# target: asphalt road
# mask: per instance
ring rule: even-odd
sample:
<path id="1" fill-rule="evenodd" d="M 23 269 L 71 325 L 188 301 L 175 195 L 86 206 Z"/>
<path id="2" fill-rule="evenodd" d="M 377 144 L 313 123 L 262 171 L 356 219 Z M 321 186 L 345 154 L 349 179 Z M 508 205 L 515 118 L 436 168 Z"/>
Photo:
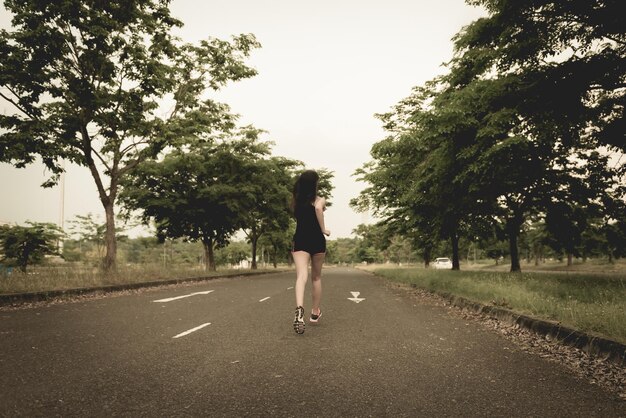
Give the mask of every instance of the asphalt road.
<path id="1" fill-rule="evenodd" d="M 352 269 L 327 269 L 324 273 L 323 317 L 318 325 L 307 325 L 305 335 L 296 335 L 292 329 L 295 273 L 291 272 L 233 279 L 220 279 L 200 284 L 111 296 L 100 299 L 0 312 L 0 416 L 374 416 L 436 417 L 441 416 L 626 417 L 626 403 L 567 372 L 563 367 L 518 349 L 510 342 L 476 324 L 447 314 L 446 308 L 421 305 L 375 276 Z M 165 302 L 153 302 L 198 292 L 204 293 Z M 359 292 L 360 303 L 354 302 L 351 292 Z M 305 310 L 310 311 L 309 282 Z"/>

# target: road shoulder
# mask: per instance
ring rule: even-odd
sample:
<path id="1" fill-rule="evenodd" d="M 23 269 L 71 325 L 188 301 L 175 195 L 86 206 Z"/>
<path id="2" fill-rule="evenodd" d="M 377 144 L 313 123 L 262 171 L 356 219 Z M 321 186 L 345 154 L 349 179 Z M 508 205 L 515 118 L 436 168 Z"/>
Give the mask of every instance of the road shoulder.
<path id="1" fill-rule="evenodd" d="M 607 358 L 589 354 L 579 348 L 563 344 L 548 334 L 540 334 L 517 323 L 504 320 L 487 310 L 475 309 L 472 303 L 464 303 L 454 304 L 451 298 L 440 295 L 402 283 L 398 283 L 370 272 L 361 270 L 378 278 L 391 290 L 408 297 L 421 304 L 434 306 L 445 307 L 451 316 L 478 323 L 485 329 L 498 333 L 527 353 L 539 356 L 549 361 L 559 364 L 578 377 L 600 387 L 614 395 L 619 399 L 626 402 L 626 367 Z"/>

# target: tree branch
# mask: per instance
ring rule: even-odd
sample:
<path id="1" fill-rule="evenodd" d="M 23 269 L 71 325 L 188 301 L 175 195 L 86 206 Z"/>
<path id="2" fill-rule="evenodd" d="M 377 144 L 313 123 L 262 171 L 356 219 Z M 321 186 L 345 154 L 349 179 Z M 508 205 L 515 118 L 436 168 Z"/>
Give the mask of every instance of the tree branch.
<path id="1" fill-rule="evenodd" d="M 84 74 L 80 66 L 80 60 L 78 54 L 78 48 L 74 40 L 74 35 L 71 30 L 71 28 L 68 23 L 65 28 L 59 26 L 60 28 L 67 37 L 66 42 L 68 44 L 71 54 L 73 57 L 73 64 L 75 65 L 75 69 L 84 79 Z"/>
<path id="2" fill-rule="evenodd" d="M 138 158 L 129 162 L 123 167 L 118 170 L 118 178 L 120 178 L 123 176 L 128 172 L 133 169 L 145 159 L 143 158 Z"/>
<path id="3" fill-rule="evenodd" d="M 121 151 L 120 156 L 122 157 L 129 151 L 134 147 L 135 148 L 143 144 L 148 144 L 149 142 L 149 140 L 142 140 L 144 141 L 134 142 L 126 147 Z"/>
<path id="4" fill-rule="evenodd" d="M 86 161 L 92 175 L 96 184 L 101 201 L 104 206 L 107 206 L 110 202 L 109 196 L 107 195 L 103 185 L 102 180 L 96 166 L 92 156 L 92 152 L 95 152 L 91 146 L 91 139 L 89 135 L 85 126 L 81 127 L 82 146 Z"/>
<path id="5" fill-rule="evenodd" d="M 204 77 L 207 72 L 206 70 L 200 73 L 197 77 L 193 78 L 190 73 L 189 79 L 186 84 L 182 84 L 177 92 L 181 92 L 181 94 L 184 94 L 188 87 L 188 84 L 191 84 L 192 81 L 197 81 Z M 168 118 L 168 120 L 170 120 L 174 118 L 177 114 L 180 109 L 180 100 L 176 100 L 176 105 L 175 103 L 174 109 Z M 176 93 L 175 96 L 177 95 Z"/>
<path id="6" fill-rule="evenodd" d="M 89 147 L 91 151 L 99 160 L 110 173 L 111 169 L 111 168 L 101 155 L 94 149 L 91 146 L 91 144 L 89 144 Z"/>
<path id="7" fill-rule="evenodd" d="M 24 108 L 13 100 L 1 92 L 0 93 L 0 97 L 1 97 L 13 105 L 17 109 L 32 119 L 39 120 L 40 120 L 37 116 L 31 113 Z M 3 86 L 6 87 L 14 96 L 18 97 L 9 86 Z"/>

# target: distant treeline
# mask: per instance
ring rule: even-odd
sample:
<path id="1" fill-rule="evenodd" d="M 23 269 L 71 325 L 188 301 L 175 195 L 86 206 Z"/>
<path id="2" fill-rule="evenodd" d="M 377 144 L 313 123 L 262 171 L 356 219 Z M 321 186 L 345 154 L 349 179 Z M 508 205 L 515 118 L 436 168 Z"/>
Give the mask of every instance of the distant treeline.
<path id="1" fill-rule="evenodd" d="M 15 266 L 25 271 L 28 265 L 45 263 L 48 255 L 56 255 L 55 264 L 60 259 L 71 265 L 96 267 L 100 265 L 104 252 L 104 225 L 94 222 L 91 215 L 79 217 L 80 234 L 75 233 L 73 238 L 68 238 L 55 225 L 33 223 L 26 226 L 3 226 L 0 230 L 0 263 L 7 267 Z M 369 225 L 359 225 L 354 231 L 356 237 L 327 240 L 326 264 L 346 265 L 378 263 L 416 264 L 425 262 L 422 252 L 407 238 L 393 234 L 381 224 Z M 572 257 L 578 257 L 583 263 L 589 258 L 597 259 L 602 258 L 609 262 L 617 258 L 626 256 L 624 241 L 610 244 L 599 229 L 596 234 L 585 234 L 573 253 L 566 251 L 555 237 L 551 235 L 545 224 L 537 223 L 520 233 L 519 246 L 521 256 L 526 262 L 537 265 L 549 259 L 572 263 Z M 179 239 L 160 240 L 155 237 L 129 238 L 121 234 L 118 238 L 119 261 L 123 265 L 161 265 L 166 268 L 179 267 L 206 268 L 206 255 L 202 243 Z M 496 265 L 510 259 L 507 242 L 496 239 L 475 241 L 463 238 L 459 239 L 459 258 L 471 263 L 489 260 Z M 214 263 L 216 267 L 252 269 L 252 244 L 248 241 L 234 240 L 214 251 Z M 276 247 L 270 234 L 259 239 L 257 252 L 258 262 L 264 267 L 292 265 L 288 234 L 294 233 L 292 227 L 284 234 L 285 246 Z M 452 250 L 449 240 L 439 240 L 433 248 L 433 257 L 450 257 Z"/>
<path id="2" fill-rule="evenodd" d="M 349 265 L 368 263 L 421 264 L 425 261 L 421 252 L 406 238 L 399 235 L 390 235 L 382 225 L 359 225 L 353 238 L 327 239 L 326 264 Z M 588 259 L 604 259 L 607 263 L 626 256 L 626 247 L 622 241 L 617 251 L 607 252 L 610 245 L 601 233 L 586 235 L 573 253 L 566 251 L 555 237 L 551 235 L 544 224 L 537 223 L 522 232 L 518 243 L 521 257 L 527 264 L 539 265 L 547 260 L 557 260 L 571 265 L 574 257 L 584 263 Z M 203 246 L 199 243 L 187 242 L 180 239 L 161 242 L 153 237 L 128 238 L 119 237 L 119 261 L 124 264 L 162 264 L 166 266 L 195 266 L 203 267 L 205 263 Z M 489 261 L 494 264 L 510 261 L 508 242 L 497 239 L 474 241 L 462 237 L 459 241 L 460 259 L 468 262 Z M 215 265 L 224 268 L 251 268 L 252 250 L 250 242 L 235 240 L 215 251 Z M 102 256 L 103 246 L 93 241 L 67 240 L 64 245 L 63 256 L 66 261 L 89 263 L 97 265 Z M 291 265 L 290 249 L 286 246 L 277 253 L 269 240 L 261 240 L 258 246 L 258 263 L 263 266 Z M 440 240 L 433 248 L 433 257 L 451 257 L 452 248 L 448 240 Z"/>

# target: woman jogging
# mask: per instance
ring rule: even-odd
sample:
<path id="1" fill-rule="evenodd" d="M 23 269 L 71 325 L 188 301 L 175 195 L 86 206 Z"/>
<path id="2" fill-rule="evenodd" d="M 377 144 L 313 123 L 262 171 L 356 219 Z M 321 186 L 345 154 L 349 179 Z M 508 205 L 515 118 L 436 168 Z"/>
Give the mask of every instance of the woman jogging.
<path id="1" fill-rule="evenodd" d="M 303 334 L 305 329 L 304 314 L 304 293 L 308 275 L 308 265 L 311 260 L 312 296 L 312 308 L 309 323 L 317 323 L 322 315 L 320 305 L 322 289 L 321 282 L 321 272 L 326 250 L 326 241 L 324 235 L 330 235 L 330 231 L 325 228 L 324 219 L 325 199 L 316 195 L 319 178 L 318 174 L 312 170 L 307 170 L 301 174 L 295 183 L 293 191 L 292 209 L 297 222 L 296 231 L 293 238 L 292 253 L 296 268 L 296 283 L 295 287 L 296 303 L 295 319 L 293 325 L 296 333 Z"/>

